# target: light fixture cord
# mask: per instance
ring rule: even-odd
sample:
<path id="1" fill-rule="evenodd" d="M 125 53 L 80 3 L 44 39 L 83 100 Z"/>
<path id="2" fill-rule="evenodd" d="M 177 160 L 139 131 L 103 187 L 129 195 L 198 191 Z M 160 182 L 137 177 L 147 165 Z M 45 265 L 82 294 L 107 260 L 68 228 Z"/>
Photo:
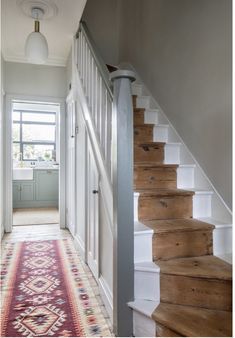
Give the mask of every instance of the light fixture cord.
<path id="1" fill-rule="evenodd" d="M 37 19 L 35 22 L 35 32 L 40 32 L 40 23 Z"/>

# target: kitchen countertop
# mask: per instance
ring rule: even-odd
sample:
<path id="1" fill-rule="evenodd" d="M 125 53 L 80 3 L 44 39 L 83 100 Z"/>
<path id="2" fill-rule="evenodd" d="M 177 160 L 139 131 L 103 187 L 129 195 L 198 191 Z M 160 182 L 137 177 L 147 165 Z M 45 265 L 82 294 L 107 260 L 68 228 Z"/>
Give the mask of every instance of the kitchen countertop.
<path id="1" fill-rule="evenodd" d="M 58 167 L 35 167 L 31 169 L 35 170 L 57 170 L 60 168 Z"/>
<path id="2" fill-rule="evenodd" d="M 60 168 L 58 167 L 21 167 L 23 168 L 19 167 L 14 167 L 13 170 L 15 169 L 19 170 L 20 169 L 24 169 L 22 170 L 26 169 L 41 170 L 57 170 Z"/>

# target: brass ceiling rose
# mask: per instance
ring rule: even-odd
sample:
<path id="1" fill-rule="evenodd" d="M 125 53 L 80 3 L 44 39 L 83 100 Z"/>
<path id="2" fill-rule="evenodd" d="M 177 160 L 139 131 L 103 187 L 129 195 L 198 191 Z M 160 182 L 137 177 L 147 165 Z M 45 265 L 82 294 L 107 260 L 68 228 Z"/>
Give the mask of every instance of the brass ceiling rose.
<path id="1" fill-rule="evenodd" d="M 21 9 L 23 13 L 27 16 L 31 18 L 32 16 L 32 9 L 35 8 L 39 8 L 41 9 L 43 13 L 42 17 L 37 18 L 40 20 L 43 18 L 43 20 L 46 20 L 54 18 L 58 13 L 58 9 L 54 2 L 51 0 L 17 0 L 17 4 Z"/>

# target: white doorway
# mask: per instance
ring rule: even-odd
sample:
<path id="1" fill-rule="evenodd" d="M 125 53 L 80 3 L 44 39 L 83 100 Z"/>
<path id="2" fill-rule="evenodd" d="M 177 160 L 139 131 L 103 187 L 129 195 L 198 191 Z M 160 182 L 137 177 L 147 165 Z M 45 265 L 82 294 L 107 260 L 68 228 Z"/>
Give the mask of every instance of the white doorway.
<path id="1" fill-rule="evenodd" d="M 5 220 L 5 232 L 12 232 L 12 226 L 22 225 L 55 224 L 60 224 L 61 229 L 65 227 L 65 173 L 64 164 L 65 152 L 64 103 L 59 100 L 48 98 L 13 96 L 7 96 L 6 101 L 6 110 L 7 110 L 5 138 L 6 149 L 5 158 L 5 172 L 6 180 L 5 187 L 6 197 Z"/>
<path id="2" fill-rule="evenodd" d="M 76 221 L 76 163 L 76 134 L 75 136 L 76 130 L 76 110 L 75 101 L 69 97 L 67 100 L 67 107 L 66 111 L 67 115 L 66 122 L 66 224 L 68 228 L 73 236 L 75 235 Z"/>

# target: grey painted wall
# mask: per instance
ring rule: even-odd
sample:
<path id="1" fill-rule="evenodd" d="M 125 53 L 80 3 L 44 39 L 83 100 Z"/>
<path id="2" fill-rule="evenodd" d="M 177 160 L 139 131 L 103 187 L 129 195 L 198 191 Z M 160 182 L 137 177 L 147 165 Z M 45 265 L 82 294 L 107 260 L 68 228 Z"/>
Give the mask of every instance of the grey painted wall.
<path id="1" fill-rule="evenodd" d="M 88 27 L 97 45 L 101 55 L 106 63 L 112 64 L 114 65 L 118 64 L 119 44 L 119 38 L 120 10 L 121 0 L 88 0 L 83 14 L 82 19 L 86 21 Z"/>
<path id="2" fill-rule="evenodd" d="M 229 207 L 232 208 L 232 120 L 231 97 L 231 46 L 232 4 L 231 0 L 125 0 L 121 18 L 120 61 L 129 61 L 136 69 L 147 86 L 183 139 Z"/>
<path id="3" fill-rule="evenodd" d="M 20 63 L 6 62 L 6 73 L 5 90 L 7 94 L 19 94 L 43 96 L 47 96 L 64 98 L 66 95 L 66 68 L 64 67 L 43 66 L 28 64 Z"/>

